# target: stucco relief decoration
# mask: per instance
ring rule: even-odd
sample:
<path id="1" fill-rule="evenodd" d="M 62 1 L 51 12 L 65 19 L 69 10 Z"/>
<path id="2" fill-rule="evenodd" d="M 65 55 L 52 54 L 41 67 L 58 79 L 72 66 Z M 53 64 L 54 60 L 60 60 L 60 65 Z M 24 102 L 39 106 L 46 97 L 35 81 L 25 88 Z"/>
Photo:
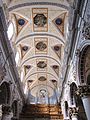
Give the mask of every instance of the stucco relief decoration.
<path id="1" fill-rule="evenodd" d="M 36 44 L 36 48 L 41 51 L 44 51 L 47 47 L 47 45 L 42 41 L 41 41 Z"/>
<path id="2" fill-rule="evenodd" d="M 30 46 L 20 44 L 19 47 L 20 45 L 21 54 L 22 59 L 30 49 Z"/>
<path id="3" fill-rule="evenodd" d="M 48 19 L 47 21 L 48 17 L 48 12 L 47 8 L 39 8 L 41 9 L 37 8 L 33 8 L 32 10 L 33 18 L 33 31 L 36 32 L 47 32 L 48 30 L 48 21 L 47 23 Z"/>
<path id="4" fill-rule="evenodd" d="M 50 81 L 55 85 L 53 86 L 57 87 L 57 81 L 53 79 Z"/>
<path id="5" fill-rule="evenodd" d="M 47 65 L 44 61 L 40 61 L 37 63 L 37 67 L 42 68 L 48 67 L 47 66 Z"/>
<path id="6" fill-rule="evenodd" d="M 28 83 L 32 83 L 34 81 L 32 80 L 28 80 Z"/>
<path id="7" fill-rule="evenodd" d="M 83 33 L 83 37 L 88 40 L 90 40 L 90 23 L 86 22 L 85 21 L 84 26 L 82 32 Z"/>
<path id="8" fill-rule="evenodd" d="M 47 41 L 48 42 L 47 39 L 48 38 L 35 38 L 35 53 L 47 53 L 47 43 L 48 45 Z"/>
<path id="9" fill-rule="evenodd" d="M 25 75 L 28 73 L 32 66 L 30 65 L 24 65 Z"/>
<path id="10" fill-rule="evenodd" d="M 47 67 L 47 60 L 45 59 L 38 59 L 36 60 L 37 70 L 40 71 L 46 71 Z"/>
<path id="11" fill-rule="evenodd" d="M 60 60 L 61 58 L 61 53 L 62 45 L 56 45 L 52 47 L 52 48 L 56 54 L 59 58 Z"/>
<path id="12" fill-rule="evenodd" d="M 16 14 L 14 14 L 14 15 L 16 19 L 17 31 L 17 35 L 20 33 L 23 28 L 28 22 L 26 19 Z"/>
<path id="13" fill-rule="evenodd" d="M 59 75 L 59 66 L 58 65 L 54 65 L 52 66 L 51 66 L 53 70 L 54 70 L 58 77 Z"/>
<path id="14" fill-rule="evenodd" d="M 43 76 L 42 76 L 37 79 L 40 81 L 46 81 L 47 79 Z"/>
<path id="15" fill-rule="evenodd" d="M 22 49 L 23 51 L 27 51 L 28 50 L 28 46 L 23 46 Z"/>
<path id="16" fill-rule="evenodd" d="M 63 36 L 64 36 L 64 25 L 66 13 L 67 12 L 63 13 L 55 18 L 52 22 L 54 23 L 56 27 Z"/>
<path id="17" fill-rule="evenodd" d="M 27 85 L 28 83 L 28 88 L 29 88 L 31 84 L 32 84 L 34 80 L 28 80 Z"/>
<path id="18" fill-rule="evenodd" d="M 45 27 L 43 26 L 47 23 L 47 19 L 44 14 L 37 14 L 34 18 L 34 24 L 38 26 L 39 27 Z"/>

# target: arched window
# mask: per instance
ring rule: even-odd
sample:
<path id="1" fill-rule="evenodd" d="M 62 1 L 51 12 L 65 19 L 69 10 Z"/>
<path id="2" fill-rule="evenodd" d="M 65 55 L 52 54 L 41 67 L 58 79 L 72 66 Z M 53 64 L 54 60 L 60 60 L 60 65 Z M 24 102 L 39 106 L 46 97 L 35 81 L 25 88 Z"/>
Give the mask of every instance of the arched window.
<path id="1" fill-rule="evenodd" d="M 90 84 L 90 79 L 89 81 L 90 77 L 90 74 L 87 73 L 90 73 L 90 46 L 85 47 L 81 52 L 80 55 L 79 66 L 79 70 L 80 80 L 81 84 L 84 83 Z"/>
<path id="2" fill-rule="evenodd" d="M 9 84 L 5 82 L 1 84 L 3 85 L 0 86 L 0 104 L 8 104 L 10 100 L 10 91 Z"/>
<path id="3" fill-rule="evenodd" d="M 8 36 L 8 38 L 10 41 L 14 33 L 14 27 L 12 22 L 11 21 L 8 27 L 7 34 Z"/>
<path id="4" fill-rule="evenodd" d="M 76 93 L 75 93 L 77 89 L 77 87 L 75 83 L 72 83 L 70 86 L 70 94 L 71 100 L 71 104 L 74 105 L 76 97 Z"/>
<path id="5" fill-rule="evenodd" d="M 19 52 L 17 52 L 15 57 L 15 61 L 17 65 L 19 62 L 20 56 Z"/>

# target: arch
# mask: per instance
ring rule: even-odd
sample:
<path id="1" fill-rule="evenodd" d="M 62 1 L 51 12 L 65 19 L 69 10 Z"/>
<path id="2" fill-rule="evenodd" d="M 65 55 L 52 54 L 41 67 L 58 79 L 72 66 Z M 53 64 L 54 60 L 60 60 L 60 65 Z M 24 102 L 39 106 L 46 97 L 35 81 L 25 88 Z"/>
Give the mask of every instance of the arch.
<path id="1" fill-rule="evenodd" d="M 48 73 L 46 74 L 53 76 L 57 81 L 58 77 L 57 79 L 56 76 L 49 72 L 42 72 L 38 71 L 40 72 L 36 72 L 29 75 L 26 79 L 26 80 L 33 75 L 37 74 L 38 73 Z"/>
<path id="2" fill-rule="evenodd" d="M 83 41 L 80 45 L 80 47 L 79 45 L 77 49 L 81 52 L 85 47 L 86 47 L 90 45 L 90 40 L 85 40 L 87 41 Z"/>
<path id="3" fill-rule="evenodd" d="M 46 55 L 41 56 L 39 55 L 37 56 L 30 57 L 21 63 L 21 66 L 25 64 L 23 63 L 25 63 L 31 59 L 40 58 L 46 58 L 51 59 L 55 61 L 56 61 L 57 64 L 61 66 L 61 62 L 54 58 Z"/>
<path id="4" fill-rule="evenodd" d="M 83 83 L 88 84 L 89 83 L 90 85 L 89 81 L 90 82 L 88 79 L 90 79 L 90 45 L 86 46 L 85 46 L 80 53 L 79 60 L 79 67 L 78 65 L 79 69 L 79 78 L 81 85 Z"/>
<path id="5" fill-rule="evenodd" d="M 73 82 L 70 86 L 70 94 L 71 100 L 71 104 L 77 106 L 75 107 L 82 106 L 83 105 L 82 101 L 79 95 L 76 94 L 77 88 L 76 84 Z"/>
<path id="6" fill-rule="evenodd" d="M 32 3 L 28 2 L 30 3 L 26 2 L 28 3 L 24 3 L 12 6 L 13 7 L 9 7 L 9 11 L 11 11 L 18 8 L 26 7 L 34 5 L 47 5 L 54 6 L 61 7 L 67 10 L 69 10 L 69 7 L 59 3 L 45 2 L 30 2 Z"/>
<path id="7" fill-rule="evenodd" d="M 38 37 L 36 36 L 43 36 L 41 37 L 46 36 L 47 36 L 55 38 L 60 41 L 63 45 L 65 45 L 65 41 L 64 41 L 58 37 L 54 35 L 47 33 L 42 34 L 44 33 L 33 33 L 35 34 L 31 34 L 23 37 L 19 39 L 16 43 L 17 44 L 21 41 L 29 37 L 36 37 L 34 36 Z"/>
<path id="8" fill-rule="evenodd" d="M 78 117 L 79 119 L 82 120 L 87 120 L 86 117 L 86 116 L 83 104 L 81 97 L 75 93 L 77 91 L 77 87 L 75 83 L 73 82 L 70 86 L 70 90 L 71 100 L 71 104 L 77 106 L 75 107 L 79 108 L 78 114 L 79 112 Z"/>
<path id="9" fill-rule="evenodd" d="M 76 99 L 75 94 L 76 96 L 75 92 L 77 89 L 77 87 L 75 83 L 73 82 L 70 86 L 70 94 L 71 100 L 71 104 L 74 105 L 75 101 L 75 97 Z"/>
<path id="10" fill-rule="evenodd" d="M 41 85 L 45 86 L 44 84 L 40 84 L 40 85 L 33 86 L 30 90 L 34 89 L 36 87 Z M 46 86 L 50 87 L 52 89 L 54 90 L 52 91 L 55 91 L 54 88 L 49 85 Z"/>
<path id="11" fill-rule="evenodd" d="M 0 104 L 9 104 L 10 100 L 10 88 L 9 83 L 5 82 L 3 82 L 0 86 Z"/>

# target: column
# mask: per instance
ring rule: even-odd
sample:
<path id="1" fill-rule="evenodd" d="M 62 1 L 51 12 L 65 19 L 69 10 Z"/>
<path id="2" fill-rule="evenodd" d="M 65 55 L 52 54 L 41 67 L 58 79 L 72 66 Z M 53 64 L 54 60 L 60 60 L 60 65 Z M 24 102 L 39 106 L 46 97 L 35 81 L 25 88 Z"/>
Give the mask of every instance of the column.
<path id="1" fill-rule="evenodd" d="M 70 107 L 69 110 L 69 115 L 72 120 L 78 120 L 78 109 L 75 107 Z"/>
<path id="2" fill-rule="evenodd" d="M 0 120 L 11 120 L 12 116 L 13 118 L 13 113 L 11 111 L 11 107 L 8 105 L 3 105 L 2 108 L 2 119 Z"/>
<path id="3" fill-rule="evenodd" d="M 81 97 L 84 107 L 86 115 L 88 120 L 90 120 L 90 85 L 82 85 L 84 86 L 79 86 L 79 90 L 78 91 Z"/>

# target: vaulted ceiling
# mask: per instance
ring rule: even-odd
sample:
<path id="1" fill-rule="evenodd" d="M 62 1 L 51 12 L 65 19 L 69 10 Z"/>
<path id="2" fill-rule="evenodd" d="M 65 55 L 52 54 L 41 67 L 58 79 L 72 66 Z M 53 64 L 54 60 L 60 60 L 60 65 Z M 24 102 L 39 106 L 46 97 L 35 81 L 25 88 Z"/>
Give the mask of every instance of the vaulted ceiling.
<path id="1" fill-rule="evenodd" d="M 61 73 L 64 55 L 64 49 L 67 38 L 67 34 L 68 30 L 67 28 L 68 24 L 68 15 L 69 5 L 67 1 L 65 0 L 46 0 L 45 2 L 42 0 L 13 0 L 9 3 L 8 7 L 9 9 L 9 19 L 11 23 L 12 21 L 14 28 L 14 34 L 11 41 L 14 49 L 16 62 L 17 63 L 17 67 L 20 77 L 24 90 L 25 94 L 29 90 L 30 90 L 32 95 L 36 97 L 38 91 L 47 92 L 49 97 L 53 95 L 56 90 L 59 94 L 62 88 L 62 75 Z"/>

